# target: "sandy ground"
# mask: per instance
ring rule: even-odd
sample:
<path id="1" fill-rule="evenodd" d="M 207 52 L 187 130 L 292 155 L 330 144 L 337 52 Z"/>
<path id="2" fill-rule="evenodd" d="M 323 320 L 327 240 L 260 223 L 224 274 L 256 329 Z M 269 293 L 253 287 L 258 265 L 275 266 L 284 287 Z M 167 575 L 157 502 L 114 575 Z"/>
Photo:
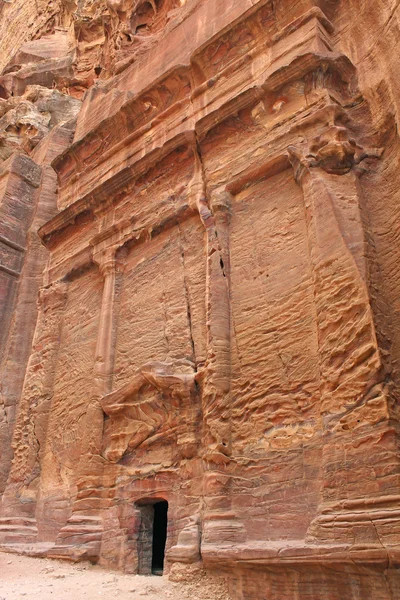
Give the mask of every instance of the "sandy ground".
<path id="1" fill-rule="evenodd" d="M 0 552 L 0 600 L 98 600 L 102 598 L 120 600 L 190 600 L 229 600 L 222 581 L 207 577 L 203 574 L 198 574 L 189 582 L 171 582 L 167 577 L 128 575 L 112 572 L 87 563 L 73 564 L 60 561 L 20 556 Z"/>

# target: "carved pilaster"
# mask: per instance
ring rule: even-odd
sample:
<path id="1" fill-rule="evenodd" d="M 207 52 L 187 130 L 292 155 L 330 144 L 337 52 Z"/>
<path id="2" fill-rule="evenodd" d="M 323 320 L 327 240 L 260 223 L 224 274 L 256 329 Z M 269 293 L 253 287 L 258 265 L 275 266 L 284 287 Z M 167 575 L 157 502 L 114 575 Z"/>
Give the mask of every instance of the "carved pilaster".
<path id="1" fill-rule="evenodd" d="M 206 510 L 204 516 L 202 544 L 212 544 L 228 542 L 239 542 L 244 540 L 245 534 L 243 526 L 232 509 L 231 495 L 230 491 L 233 463 L 231 459 L 232 446 L 231 431 L 231 335 L 230 278 L 229 230 L 231 211 L 231 195 L 224 190 L 213 190 L 208 200 L 200 158 L 195 152 L 196 170 L 189 189 L 190 200 L 196 206 L 205 229 L 206 239 L 206 308 L 207 330 L 207 356 L 204 372 L 202 391 L 203 428 L 204 490 L 204 498 Z"/>
<path id="2" fill-rule="evenodd" d="M 288 149 L 298 183 L 302 186 L 304 194 L 317 315 L 321 366 L 321 410 L 328 420 L 330 414 L 336 423 L 340 414 L 360 402 L 370 388 L 380 381 L 381 362 L 378 349 L 373 318 L 366 281 L 366 264 L 364 234 L 359 205 L 359 186 L 354 168 L 368 155 L 347 134 L 345 128 L 331 127 L 324 135 L 301 147 Z"/>
<path id="3" fill-rule="evenodd" d="M 17 416 L 13 439 L 14 459 L 3 501 L 4 505 L 15 502 L 15 495 L 32 503 L 33 511 L 36 500 L 29 488 L 31 483 L 36 479 L 40 472 L 40 462 L 45 450 L 45 445 L 56 371 L 57 360 L 60 344 L 60 338 L 62 327 L 62 317 L 67 297 L 67 285 L 63 282 L 57 282 L 40 291 L 38 299 L 38 317 L 31 354 L 26 373 L 24 386 Z"/>
<path id="4" fill-rule="evenodd" d="M 208 295 L 207 302 L 207 321 L 208 347 L 209 351 L 206 366 L 208 372 L 205 388 L 204 420 L 207 427 L 212 460 L 221 461 L 218 455 L 229 456 L 231 452 L 230 396 L 231 378 L 231 335 L 230 292 L 229 226 L 230 220 L 230 195 L 226 192 L 213 192 L 210 201 L 213 217 L 214 226 L 208 237 L 207 262 Z"/>
<path id="5" fill-rule="evenodd" d="M 320 405 L 324 444 L 323 451 L 321 501 L 318 515 L 310 529 L 310 536 L 322 539 L 333 539 L 338 502 L 356 497 L 361 493 L 366 497 L 364 505 L 366 511 L 369 499 L 386 492 L 377 484 L 374 467 L 378 473 L 386 459 L 380 455 L 366 457 L 363 445 L 367 438 L 373 446 L 388 428 L 388 399 L 367 284 L 367 262 L 365 252 L 364 234 L 360 210 L 360 189 L 357 175 L 362 161 L 369 157 L 381 156 L 380 150 L 365 150 L 349 137 L 346 128 L 332 126 L 326 133 L 310 142 L 288 149 L 289 158 L 294 168 L 296 179 L 303 189 L 304 195 L 317 320 L 320 366 Z M 353 528 L 348 525 L 348 538 L 357 537 Z"/>
<path id="6" fill-rule="evenodd" d="M 112 372 L 114 360 L 115 343 L 114 334 L 114 306 L 116 298 L 116 287 L 118 272 L 118 266 L 116 260 L 115 253 L 111 251 L 104 254 L 94 256 L 96 262 L 98 263 L 100 272 L 103 278 L 103 290 L 99 324 L 94 370 L 95 379 L 98 393 L 100 397 L 111 391 L 112 377 Z"/>
<path id="7" fill-rule="evenodd" d="M 118 281 L 120 270 L 116 257 L 115 249 L 111 248 L 106 250 L 95 248 L 93 254 L 94 261 L 98 264 L 100 272 L 103 278 L 103 289 L 94 366 L 93 368 L 94 382 L 93 390 L 88 411 L 92 425 L 91 435 L 87 441 L 87 450 L 92 454 L 100 454 L 102 442 L 104 414 L 100 405 L 100 400 L 103 396 L 111 391 L 114 364 L 116 327 L 115 326 L 115 309 L 118 293 Z"/>
<path id="8" fill-rule="evenodd" d="M 119 294 L 121 269 L 116 256 L 116 247 L 106 247 L 106 242 L 102 241 L 97 245 L 93 245 L 93 261 L 98 265 L 100 273 L 103 279 L 103 287 L 97 339 L 93 369 L 93 387 L 91 395 L 88 399 L 87 416 L 87 421 L 90 425 L 86 438 L 82 444 L 80 463 L 77 468 L 76 484 L 82 495 L 92 480 L 95 473 L 99 480 L 99 485 L 101 485 L 104 463 L 101 453 L 104 427 L 104 413 L 100 402 L 103 396 L 111 391 L 113 374 L 116 334 L 116 317 Z M 101 512 L 101 500 L 97 499 L 97 504 L 93 502 L 92 511 L 97 510 L 99 516 Z M 81 510 L 74 505 L 68 527 L 76 512 Z M 100 519 L 98 534 L 100 536 L 103 525 Z M 59 544 L 63 545 L 61 537 Z M 81 528 L 85 530 L 84 523 Z"/>
<path id="9" fill-rule="evenodd" d="M 189 188 L 189 201 L 196 206 L 206 234 L 206 308 L 207 330 L 207 357 L 204 371 L 203 388 L 203 420 L 205 433 L 204 440 L 206 459 L 217 463 L 229 461 L 230 447 L 231 443 L 230 436 L 229 396 L 230 390 L 230 310 L 229 287 L 229 194 L 214 192 L 209 205 L 207 197 L 200 158 L 195 152 L 195 172 Z"/>

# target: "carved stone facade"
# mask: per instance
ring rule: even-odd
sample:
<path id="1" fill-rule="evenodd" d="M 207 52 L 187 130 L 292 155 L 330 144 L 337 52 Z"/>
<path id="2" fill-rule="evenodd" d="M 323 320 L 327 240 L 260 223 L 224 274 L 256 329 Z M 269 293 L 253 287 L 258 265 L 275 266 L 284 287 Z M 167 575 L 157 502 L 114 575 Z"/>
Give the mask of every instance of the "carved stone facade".
<path id="1" fill-rule="evenodd" d="M 400 598 L 400 457 L 399 446 L 400 332 L 399 141 L 396 127 L 399 113 L 397 14 L 388 1 L 291 0 L 154 0 L 148 1 L 109 0 L 68 9 L 60 4 L 46 25 L 37 20 L 37 39 L 19 39 L 25 44 L 8 62 L 0 82 L 5 101 L 19 107 L 32 92 L 28 85 L 59 88 L 53 104 L 42 92 L 28 109 L 41 114 L 64 105 L 68 118 L 47 123 L 29 146 L 27 128 L 9 129 L 3 147 L 18 151 L 4 162 L 0 176 L 1 207 L 12 221 L 7 186 L 15 185 L 15 201 L 27 197 L 28 211 L 52 201 L 51 213 L 30 225 L 24 212 L 20 242 L 0 234 L 6 256 L 25 252 L 26 231 L 38 232 L 43 244 L 40 257 L 29 247 L 16 267 L 4 264 L 0 275 L 17 278 L 0 298 L 5 307 L 0 415 L 0 448 L 6 458 L 0 472 L 0 541 L 2 547 L 36 555 L 92 560 L 110 568 L 150 573 L 153 515 L 169 506 L 164 571 L 194 563 L 225 574 L 233 600 L 388 599 Z M 14 344 L 25 332 L 19 320 L 34 260 L 39 267 L 31 293 L 36 296 L 43 269 L 37 308 L 31 305 L 24 352 L 17 370 Z M 53 58 L 54 35 L 65 40 Z M 90 7 L 92 17 L 80 20 Z"/>

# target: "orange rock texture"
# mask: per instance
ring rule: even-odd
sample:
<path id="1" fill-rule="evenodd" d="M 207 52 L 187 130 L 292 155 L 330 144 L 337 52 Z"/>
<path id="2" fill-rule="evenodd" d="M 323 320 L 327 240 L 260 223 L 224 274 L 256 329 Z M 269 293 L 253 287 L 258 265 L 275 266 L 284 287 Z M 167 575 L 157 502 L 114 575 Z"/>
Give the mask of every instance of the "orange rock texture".
<path id="1" fill-rule="evenodd" d="M 0 0 L 0 495 L 0 548 L 27 554 L 97 562 L 112 569 L 148 574 L 163 567 L 154 563 L 156 552 L 163 554 L 165 573 L 186 578 L 200 568 L 226 576 L 232 600 L 400 600 L 400 185 L 400 10 L 393 0 Z M 167 501 L 166 544 L 155 539 Z"/>

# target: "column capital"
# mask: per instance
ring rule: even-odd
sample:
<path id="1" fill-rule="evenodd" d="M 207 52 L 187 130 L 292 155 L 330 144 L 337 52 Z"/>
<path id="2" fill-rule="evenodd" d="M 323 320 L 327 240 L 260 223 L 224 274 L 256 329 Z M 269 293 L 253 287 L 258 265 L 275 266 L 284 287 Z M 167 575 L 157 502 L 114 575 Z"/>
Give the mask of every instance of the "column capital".
<path id="1" fill-rule="evenodd" d="M 98 266 L 101 273 L 103 277 L 106 277 L 107 275 L 115 273 L 120 270 L 120 264 L 117 258 L 117 252 L 118 248 L 111 247 L 113 248 L 99 249 L 93 248 L 93 260 Z"/>
<path id="2" fill-rule="evenodd" d="M 39 308 L 43 310 L 56 309 L 62 306 L 66 298 L 67 294 L 67 290 L 68 286 L 66 282 L 62 281 L 56 281 L 49 286 L 41 288 L 39 291 L 37 302 Z"/>
<path id="3" fill-rule="evenodd" d="M 294 169 L 296 180 L 300 183 L 307 172 L 314 168 L 319 168 L 330 174 L 343 175 L 349 172 L 367 158 L 379 158 L 383 152 L 383 148 L 364 148 L 357 143 L 355 139 L 350 137 L 348 129 L 342 126 L 333 125 L 320 135 L 310 140 L 305 140 L 296 145 L 292 145 L 287 148 L 288 157 Z"/>
<path id="4" fill-rule="evenodd" d="M 231 194 L 225 189 L 218 189 L 211 192 L 210 197 L 210 202 L 211 208 L 214 214 L 224 212 L 230 214 L 231 210 L 232 198 Z"/>

